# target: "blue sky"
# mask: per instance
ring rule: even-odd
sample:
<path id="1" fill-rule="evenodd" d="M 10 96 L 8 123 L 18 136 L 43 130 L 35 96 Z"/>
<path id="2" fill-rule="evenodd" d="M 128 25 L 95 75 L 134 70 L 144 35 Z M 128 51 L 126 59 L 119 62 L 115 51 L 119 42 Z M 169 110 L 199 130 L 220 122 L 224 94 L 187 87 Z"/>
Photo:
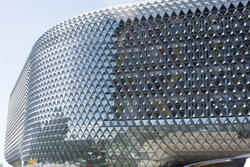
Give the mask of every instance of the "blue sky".
<path id="1" fill-rule="evenodd" d="M 32 47 L 35 42 L 43 33 L 57 24 L 71 17 L 80 15 L 89 11 L 101 8 L 128 3 L 137 2 L 142 0 L 0 0 L 0 80 L 1 78 L 0 87 L 0 163 L 4 163 L 4 167 L 6 164 L 4 157 L 4 141 L 7 116 L 8 104 L 9 96 L 12 89 L 30 52 Z"/>

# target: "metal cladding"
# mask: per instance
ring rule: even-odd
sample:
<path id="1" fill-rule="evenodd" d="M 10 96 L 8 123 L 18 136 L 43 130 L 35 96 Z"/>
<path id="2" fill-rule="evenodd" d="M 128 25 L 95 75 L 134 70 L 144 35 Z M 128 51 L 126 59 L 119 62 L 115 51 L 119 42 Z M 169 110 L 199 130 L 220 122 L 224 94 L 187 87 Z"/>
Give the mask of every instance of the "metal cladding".
<path id="1" fill-rule="evenodd" d="M 39 164 L 71 164 L 111 166 L 158 166 L 175 162 L 188 163 L 222 157 L 237 155 L 250 152 L 250 108 L 250 90 L 249 17 L 250 5 L 249 1 L 211 0 L 187 0 L 171 1 L 163 0 L 161 1 L 151 1 L 95 11 L 66 21 L 48 31 L 36 42 L 28 59 L 30 66 L 28 94 L 23 137 L 21 148 L 21 160 L 25 166 L 32 160 Z"/>
<path id="2" fill-rule="evenodd" d="M 27 97 L 28 90 L 29 74 L 29 63 L 26 63 L 23 69 L 13 90 L 10 96 L 9 106 L 8 111 L 7 125 L 5 141 L 5 157 L 7 161 L 8 162 L 12 164 L 13 163 L 19 160 L 20 160 L 21 156 L 20 145 L 22 142 L 25 115 L 26 111 Z"/>

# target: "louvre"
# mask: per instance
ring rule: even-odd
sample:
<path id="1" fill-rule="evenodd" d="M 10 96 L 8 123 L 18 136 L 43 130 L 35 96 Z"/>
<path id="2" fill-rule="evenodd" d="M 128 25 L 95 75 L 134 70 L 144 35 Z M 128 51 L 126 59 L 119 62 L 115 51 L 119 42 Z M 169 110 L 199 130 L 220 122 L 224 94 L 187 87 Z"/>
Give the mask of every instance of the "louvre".
<path id="1" fill-rule="evenodd" d="M 15 166 L 41 165 L 60 166 L 165 166 L 177 163 L 187 164 L 205 160 L 236 156 L 250 152 L 250 84 L 249 21 L 250 2 L 243 0 L 180 0 L 176 1 L 166 0 L 157 0 L 98 10 L 72 18 L 54 27 L 41 36 L 34 45 L 14 88 L 10 96 L 5 145 L 5 155 L 7 162 Z"/>

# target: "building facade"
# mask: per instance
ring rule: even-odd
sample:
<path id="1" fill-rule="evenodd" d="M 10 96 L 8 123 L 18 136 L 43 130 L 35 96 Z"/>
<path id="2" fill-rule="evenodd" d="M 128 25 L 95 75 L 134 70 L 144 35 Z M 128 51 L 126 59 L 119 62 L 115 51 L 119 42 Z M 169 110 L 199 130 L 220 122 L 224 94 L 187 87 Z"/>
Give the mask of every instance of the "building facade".
<path id="1" fill-rule="evenodd" d="M 22 166 L 48 164 L 46 165 L 105 166 L 165 166 L 177 163 L 186 164 L 204 160 L 235 156 L 250 152 L 250 87 L 249 20 L 250 2 L 243 0 L 180 0 L 176 1 L 161 0 L 151 1 L 94 11 L 68 20 L 56 26 L 41 36 L 34 46 L 10 98 L 6 139 L 5 155 L 8 162 L 12 164 L 20 161 Z"/>
<path id="2" fill-rule="evenodd" d="M 26 63 L 10 96 L 8 112 L 7 123 L 6 135 L 5 142 L 5 155 L 7 162 L 13 165 L 14 166 L 19 166 L 22 164 L 21 161 L 21 148 L 22 140 L 24 132 L 24 124 L 26 109 L 28 89 L 29 77 L 29 63 Z"/>

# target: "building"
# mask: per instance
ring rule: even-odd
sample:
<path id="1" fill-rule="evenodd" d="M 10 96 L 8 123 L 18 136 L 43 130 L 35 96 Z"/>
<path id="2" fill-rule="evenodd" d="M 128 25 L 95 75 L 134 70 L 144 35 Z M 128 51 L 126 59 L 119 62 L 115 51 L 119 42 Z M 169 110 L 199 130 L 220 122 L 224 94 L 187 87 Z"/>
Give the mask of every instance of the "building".
<path id="1" fill-rule="evenodd" d="M 34 46 L 29 56 L 22 72 L 10 96 L 5 149 L 6 160 L 15 166 L 22 166 L 47 164 L 51 166 L 63 165 L 90 166 L 165 166 L 178 163 L 185 164 L 194 163 L 198 161 L 215 159 L 236 156 L 250 152 L 250 89 L 249 18 L 250 4 L 248 0 L 180 0 L 176 1 L 166 0 L 156 0 L 94 11 L 68 20 L 54 27 L 41 36 Z"/>
<path id="2" fill-rule="evenodd" d="M 21 147 L 24 131 L 23 132 L 24 127 L 24 123 L 26 110 L 27 98 L 28 89 L 29 77 L 29 67 L 28 63 L 26 63 L 22 71 L 10 96 L 8 112 L 7 123 L 6 135 L 5 142 L 5 155 L 7 162 L 15 166 L 20 166 L 21 164 Z"/>

